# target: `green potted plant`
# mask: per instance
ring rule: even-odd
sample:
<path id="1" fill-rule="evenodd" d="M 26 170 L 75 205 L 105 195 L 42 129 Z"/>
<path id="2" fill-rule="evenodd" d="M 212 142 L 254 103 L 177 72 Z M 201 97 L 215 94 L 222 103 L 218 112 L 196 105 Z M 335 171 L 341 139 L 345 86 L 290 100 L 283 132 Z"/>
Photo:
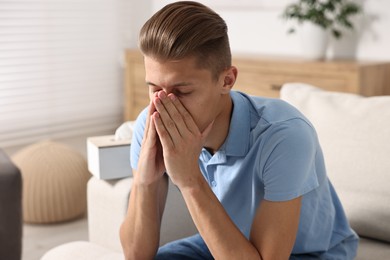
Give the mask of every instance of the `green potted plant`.
<path id="1" fill-rule="evenodd" d="M 295 21 L 302 30 L 301 34 L 304 38 L 302 40 L 304 45 L 303 48 L 309 58 L 321 58 L 325 55 L 329 32 L 335 39 L 340 39 L 343 35 L 344 30 L 354 30 L 354 25 L 351 18 L 363 11 L 360 5 L 350 0 L 298 0 L 298 1 L 287 6 L 283 12 L 282 17 L 287 20 Z M 291 27 L 288 33 L 292 33 L 296 31 L 296 27 Z M 314 49 L 318 49 L 316 54 Z M 314 43 L 310 46 L 307 44 Z"/>

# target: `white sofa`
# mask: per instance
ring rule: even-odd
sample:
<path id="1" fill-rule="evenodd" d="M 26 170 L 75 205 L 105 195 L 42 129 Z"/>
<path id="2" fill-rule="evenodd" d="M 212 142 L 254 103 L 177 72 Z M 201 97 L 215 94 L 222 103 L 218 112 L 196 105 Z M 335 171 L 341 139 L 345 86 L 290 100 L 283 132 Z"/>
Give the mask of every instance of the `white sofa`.
<path id="1" fill-rule="evenodd" d="M 326 164 L 329 176 L 337 190 L 352 226 L 361 237 L 357 259 L 390 259 L 390 96 L 374 97 L 367 98 L 351 94 L 328 92 L 308 85 L 295 83 L 283 86 L 280 97 L 295 106 L 305 114 L 316 127 L 324 152 Z M 93 178 L 88 182 L 88 207 L 89 241 L 76 241 L 59 246 L 49 251 L 43 256 L 42 260 L 83 259 L 124 259 L 119 240 L 119 227 L 126 211 L 132 179 L 128 178 L 112 181 L 106 181 Z M 170 185 L 168 200 L 163 221 L 161 244 L 174 239 L 192 234 L 196 231 L 179 192 L 174 186 Z"/>

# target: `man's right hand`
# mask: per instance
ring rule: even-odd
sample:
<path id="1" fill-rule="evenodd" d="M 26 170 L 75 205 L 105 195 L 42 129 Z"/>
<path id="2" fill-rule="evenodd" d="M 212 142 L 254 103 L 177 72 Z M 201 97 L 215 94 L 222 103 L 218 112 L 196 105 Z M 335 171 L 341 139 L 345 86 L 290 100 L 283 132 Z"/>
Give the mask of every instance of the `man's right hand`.
<path id="1" fill-rule="evenodd" d="M 155 106 L 151 100 L 149 107 L 148 115 L 146 121 L 144 136 L 142 142 L 140 154 L 136 173 L 135 177 L 135 181 L 139 184 L 149 185 L 156 182 L 161 179 L 165 172 L 165 168 L 162 151 L 162 147 L 158 136 L 156 130 L 152 117 L 153 114 L 156 110 Z"/>

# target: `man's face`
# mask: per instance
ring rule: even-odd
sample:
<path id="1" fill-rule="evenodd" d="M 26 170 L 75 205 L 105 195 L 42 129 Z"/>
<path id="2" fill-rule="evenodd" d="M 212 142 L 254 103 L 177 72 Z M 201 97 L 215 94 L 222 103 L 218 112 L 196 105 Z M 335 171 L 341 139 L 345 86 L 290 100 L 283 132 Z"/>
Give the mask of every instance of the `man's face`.
<path id="1" fill-rule="evenodd" d="M 193 118 L 201 132 L 222 112 L 223 107 L 221 99 L 224 93 L 223 88 L 224 83 L 222 74 L 218 80 L 213 79 L 210 71 L 205 69 L 199 69 L 196 65 L 195 58 L 187 58 L 177 61 L 160 62 L 147 56 L 145 57 L 146 81 L 149 88 L 149 95 L 152 100 L 155 93 L 164 90 L 167 94 L 172 93 L 177 97 Z"/>

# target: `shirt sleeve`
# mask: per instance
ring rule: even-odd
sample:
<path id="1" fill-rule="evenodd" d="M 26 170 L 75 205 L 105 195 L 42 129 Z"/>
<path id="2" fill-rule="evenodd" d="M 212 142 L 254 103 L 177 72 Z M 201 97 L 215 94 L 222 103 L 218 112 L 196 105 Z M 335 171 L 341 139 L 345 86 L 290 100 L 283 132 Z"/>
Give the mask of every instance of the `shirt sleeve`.
<path id="1" fill-rule="evenodd" d="M 262 175 L 264 186 L 264 199 L 272 201 L 284 201 L 293 199 L 302 195 L 318 187 L 319 185 L 318 178 L 316 172 L 316 157 L 317 149 L 320 149 L 316 134 L 314 128 L 305 121 L 297 118 L 286 121 L 275 125 L 271 127 L 267 141 L 264 148 L 265 162 L 262 168 Z"/>
<path id="2" fill-rule="evenodd" d="M 133 130 L 133 134 L 130 149 L 130 161 L 132 169 L 137 169 L 138 162 L 139 156 L 140 151 L 143 138 L 146 121 L 147 114 L 148 112 L 148 108 L 145 108 L 139 115 L 136 120 L 135 125 Z"/>

